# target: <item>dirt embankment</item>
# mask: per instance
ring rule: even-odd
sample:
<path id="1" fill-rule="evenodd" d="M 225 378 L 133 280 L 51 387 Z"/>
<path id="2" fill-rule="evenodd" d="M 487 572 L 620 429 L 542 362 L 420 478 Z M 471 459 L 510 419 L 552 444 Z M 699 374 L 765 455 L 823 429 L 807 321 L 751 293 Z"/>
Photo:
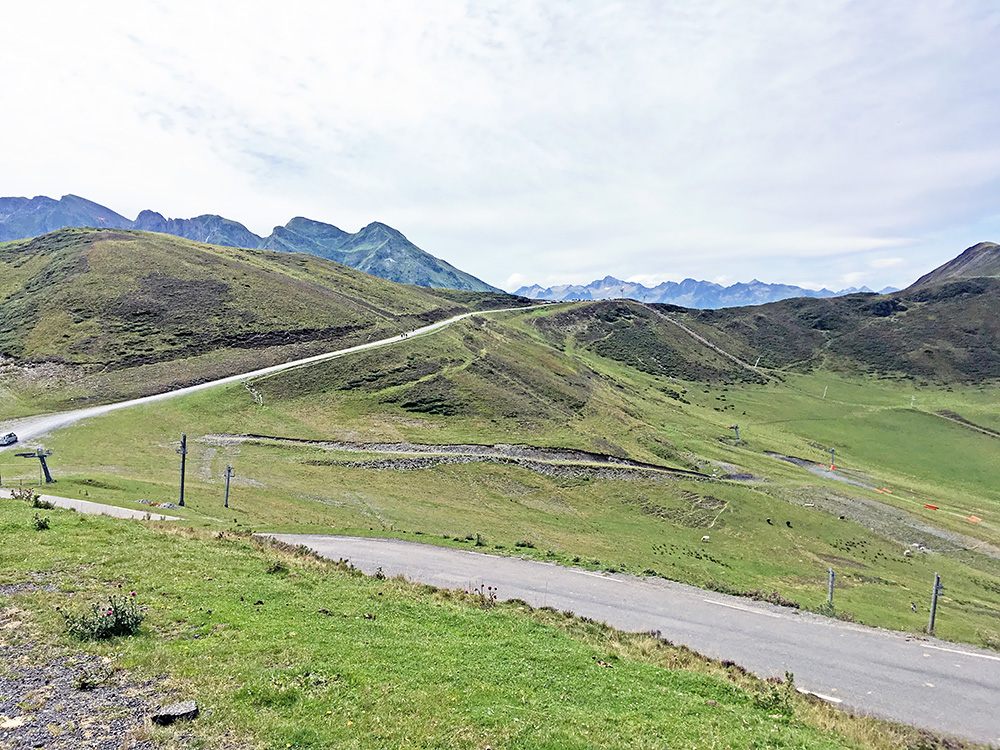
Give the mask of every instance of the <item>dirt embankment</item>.
<path id="1" fill-rule="evenodd" d="M 242 442 L 274 443 L 289 445 L 305 445 L 343 453 L 388 454 L 393 458 L 357 461 L 314 459 L 306 461 L 312 465 L 336 465 L 385 470 L 416 470 L 440 465 L 485 462 L 513 464 L 541 473 L 556 476 L 588 476 L 598 478 L 627 479 L 671 476 L 695 479 L 710 479 L 698 472 L 581 450 L 509 444 L 482 445 L 478 444 L 424 444 L 405 442 L 391 443 L 344 441 L 324 441 L 252 434 L 215 434 L 205 436 L 204 441 L 230 445 Z"/>

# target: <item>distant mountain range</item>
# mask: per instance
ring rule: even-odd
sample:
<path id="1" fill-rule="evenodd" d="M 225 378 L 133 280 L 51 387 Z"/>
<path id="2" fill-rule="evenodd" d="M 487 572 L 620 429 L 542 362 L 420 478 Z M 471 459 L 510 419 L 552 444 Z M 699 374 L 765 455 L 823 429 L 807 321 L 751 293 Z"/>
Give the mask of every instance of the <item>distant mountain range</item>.
<path id="1" fill-rule="evenodd" d="M 417 247 L 398 231 L 384 224 L 375 222 L 352 234 L 331 225 L 301 217 L 292 218 L 284 227 L 276 227 L 268 237 L 260 237 L 238 222 L 217 215 L 207 214 L 188 219 L 168 219 L 155 211 L 144 210 L 133 221 L 104 206 L 74 195 L 67 195 L 57 200 L 45 196 L 0 198 L 0 241 L 27 239 L 66 227 L 85 227 L 131 229 L 164 233 L 200 242 L 223 246 L 307 253 L 329 259 L 384 279 L 426 287 L 495 292 L 501 291 Z"/>
<path id="2" fill-rule="evenodd" d="M 562 285 L 545 288 L 538 285 L 520 287 L 514 294 L 532 299 L 561 301 L 574 300 L 632 299 L 648 303 L 670 304 L 697 309 L 713 309 L 757 305 L 798 297 L 825 298 L 857 293 L 876 293 L 866 287 L 844 289 L 836 292 L 826 289 L 815 291 L 792 285 L 763 283 L 755 279 L 748 283 L 737 283 L 727 287 L 712 282 L 687 279 L 681 282 L 665 282 L 651 288 L 638 283 L 622 281 L 610 275 L 586 285 Z M 890 286 L 877 292 L 883 294 L 899 291 Z"/>

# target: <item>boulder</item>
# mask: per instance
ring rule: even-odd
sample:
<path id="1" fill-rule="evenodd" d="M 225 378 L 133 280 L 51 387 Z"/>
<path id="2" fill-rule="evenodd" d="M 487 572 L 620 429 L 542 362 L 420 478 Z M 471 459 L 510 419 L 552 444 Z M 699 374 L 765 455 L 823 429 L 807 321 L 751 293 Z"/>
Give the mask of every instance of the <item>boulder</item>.
<path id="1" fill-rule="evenodd" d="M 199 709 L 195 701 L 186 701 L 178 703 L 172 704 L 162 708 L 151 716 L 152 723 L 164 726 L 169 725 L 179 720 L 191 720 L 197 717 L 199 713 Z"/>

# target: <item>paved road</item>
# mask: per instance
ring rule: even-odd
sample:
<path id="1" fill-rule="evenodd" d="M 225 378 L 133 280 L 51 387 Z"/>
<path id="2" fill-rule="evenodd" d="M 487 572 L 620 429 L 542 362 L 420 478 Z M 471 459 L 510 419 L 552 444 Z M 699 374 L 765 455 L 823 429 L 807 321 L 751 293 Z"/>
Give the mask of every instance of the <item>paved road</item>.
<path id="1" fill-rule="evenodd" d="M 723 595 L 667 581 L 598 573 L 549 564 L 393 540 L 312 535 L 278 535 L 276 539 L 306 546 L 331 559 L 345 558 L 366 573 L 382 572 L 445 588 L 471 589 L 483 583 L 497 587 L 503 599 L 519 598 L 535 606 L 548 606 L 596 619 L 627 631 L 659 630 L 664 638 L 712 657 L 732 660 L 764 677 L 792 672 L 798 686 L 857 711 L 982 742 L 1000 744 L 1000 655 L 968 646 L 840 622 L 828 618 Z"/>
<path id="2" fill-rule="evenodd" d="M 24 442 L 86 418 L 98 416 L 115 410 L 177 397 L 222 385 L 249 380 L 285 370 L 344 356 L 352 353 L 400 342 L 407 338 L 431 333 L 468 317 L 515 310 L 520 311 L 531 309 L 538 306 L 469 312 L 428 325 L 410 332 L 385 339 L 313 356 L 174 390 L 117 403 L 102 405 L 49 415 L 0 422 L 0 435 L 14 430 L 19 438 L 19 443 L 11 446 L 0 447 L 0 451 L 24 449 Z"/>
<path id="3" fill-rule="evenodd" d="M 138 519 L 145 519 L 148 513 L 149 520 L 164 521 L 180 520 L 176 517 L 153 512 L 149 510 L 136 510 L 87 501 L 48 495 L 36 495 L 42 500 L 61 508 L 71 509 L 82 513 L 94 515 L 105 515 L 119 518 Z M 0 489 L 0 497 L 11 498 L 11 489 Z"/>

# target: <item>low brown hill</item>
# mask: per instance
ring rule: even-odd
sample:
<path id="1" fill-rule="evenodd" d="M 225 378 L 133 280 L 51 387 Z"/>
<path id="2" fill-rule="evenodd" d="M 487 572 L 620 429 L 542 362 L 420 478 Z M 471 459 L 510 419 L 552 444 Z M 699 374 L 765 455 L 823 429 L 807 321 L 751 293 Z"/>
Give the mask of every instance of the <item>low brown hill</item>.
<path id="1" fill-rule="evenodd" d="M 981 242 L 965 250 L 962 254 L 918 279 L 909 289 L 962 278 L 1000 277 L 1000 245 L 990 242 Z"/>

